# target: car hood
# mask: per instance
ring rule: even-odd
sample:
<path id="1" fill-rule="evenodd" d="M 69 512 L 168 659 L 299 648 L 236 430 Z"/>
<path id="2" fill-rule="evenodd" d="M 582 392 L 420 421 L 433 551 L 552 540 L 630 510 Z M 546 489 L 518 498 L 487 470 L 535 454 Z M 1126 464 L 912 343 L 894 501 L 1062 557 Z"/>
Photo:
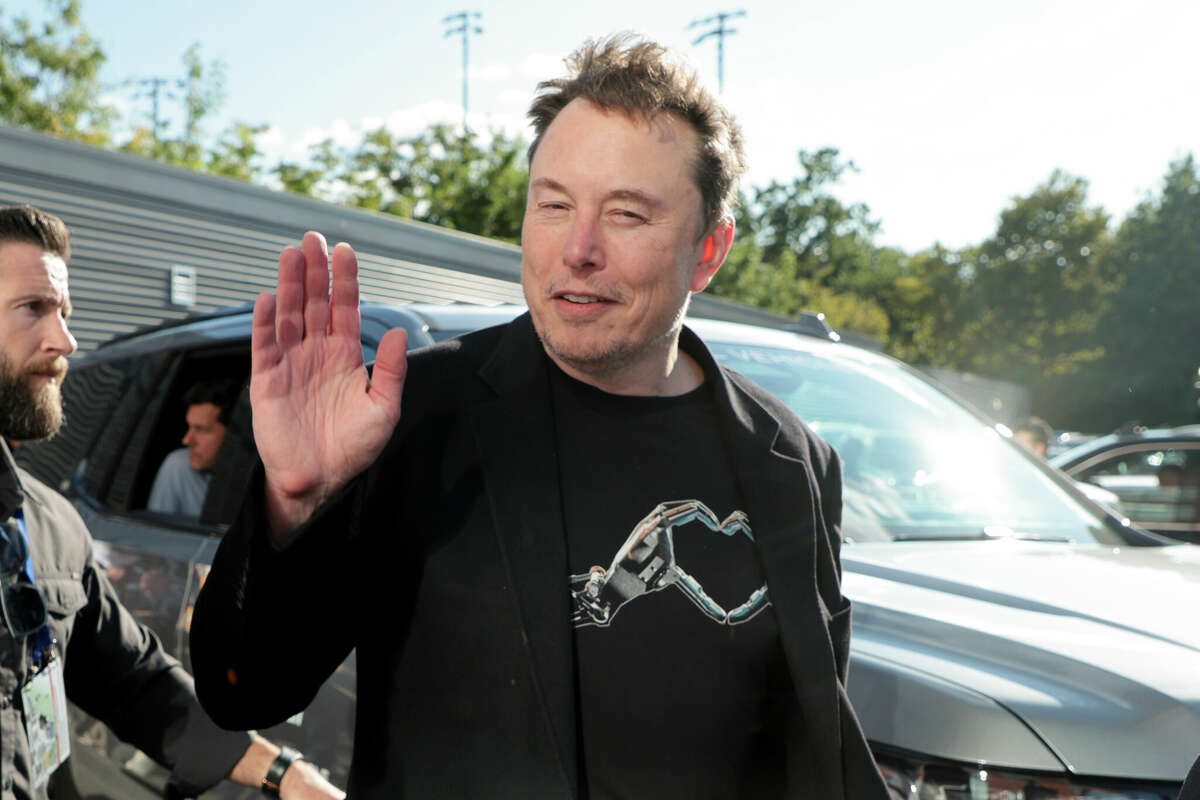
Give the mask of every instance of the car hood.
<path id="1" fill-rule="evenodd" d="M 1076 774 L 1179 780 L 1200 750 L 1200 547 L 1189 545 L 1138 548 L 1001 540 L 994 541 L 851 544 L 843 548 L 844 592 L 854 602 L 851 691 L 857 662 L 888 663 L 891 670 L 922 674 L 994 702 L 1016 716 L 1055 758 Z M 884 730 L 871 730 L 869 709 L 863 718 L 870 738 L 906 748 L 904 725 L 890 721 Z"/>

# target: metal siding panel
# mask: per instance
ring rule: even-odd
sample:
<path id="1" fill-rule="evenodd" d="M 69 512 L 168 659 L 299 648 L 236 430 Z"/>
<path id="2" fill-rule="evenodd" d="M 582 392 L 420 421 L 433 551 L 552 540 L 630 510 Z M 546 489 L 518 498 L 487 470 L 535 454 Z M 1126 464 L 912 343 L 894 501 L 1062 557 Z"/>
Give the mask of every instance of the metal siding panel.
<path id="1" fill-rule="evenodd" d="M 248 302 L 275 285 L 279 249 L 297 242 L 301 228 L 272 220 L 296 218 L 298 209 L 311 215 L 306 224 L 332 232 L 360 228 L 371 232 L 358 246 L 363 300 L 381 302 L 520 302 L 518 250 L 501 244 L 365 212 L 344 209 L 251 186 L 0 127 L 0 203 L 31 203 L 61 216 L 72 230 L 72 330 L 84 352 L 113 336 L 159 321 Z M 196 304 L 186 309 L 169 304 L 171 266 L 195 267 L 197 277 Z M 475 260 L 492 274 L 468 274 L 452 268 Z M 440 241 L 444 254 L 425 263 L 418 257 L 434 254 Z M 253 211 L 252 217 L 231 215 L 233 209 Z M 99 191 L 97 179 L 109 182 Z"/>

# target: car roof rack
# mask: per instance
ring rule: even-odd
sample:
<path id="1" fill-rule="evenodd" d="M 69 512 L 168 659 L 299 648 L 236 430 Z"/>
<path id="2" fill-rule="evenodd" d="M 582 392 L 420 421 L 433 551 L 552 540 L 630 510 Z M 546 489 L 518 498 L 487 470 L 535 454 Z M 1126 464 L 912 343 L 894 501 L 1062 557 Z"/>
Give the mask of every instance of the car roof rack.
<path id="1" fill-rule="evenodd" d="M 823 312 L 804 311 L 800 313 L 798 317 L 794 322 L 784 325 L 783 329 L 792 332 L 837 342 L 841 342 L 841 336 L 829 325 Z"/>

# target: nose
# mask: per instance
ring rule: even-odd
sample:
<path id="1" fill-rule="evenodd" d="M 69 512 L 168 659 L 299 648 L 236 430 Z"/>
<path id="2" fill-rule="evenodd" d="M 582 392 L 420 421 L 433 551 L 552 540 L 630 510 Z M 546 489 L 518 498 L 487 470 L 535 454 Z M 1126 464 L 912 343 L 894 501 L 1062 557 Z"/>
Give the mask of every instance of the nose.
<path id="1" fill-rule="evenodd" d="M 565 264 L 574 269 L 602 268 L 604 264 L 604 250 L 598 225 L 595 217 L 578 212 L 573 219 L 564 248 L 563 259 Z"/>
<path id="2" fill-rule="evenodd" d="M 70 332 L 66 319 L 60 315 L 56 314 L 49 318 L 48 329 L 45 333 L 43 348 L 49 352 L 62 355 L 69 355 L 77 350 L 77 341 Z"/>
<path id="3" fill-rule="evenodd" d="M 190 427 L 183 437 L 181 443 L 186 446 L 190 447 L 192 442 L 192 431 Z"/>

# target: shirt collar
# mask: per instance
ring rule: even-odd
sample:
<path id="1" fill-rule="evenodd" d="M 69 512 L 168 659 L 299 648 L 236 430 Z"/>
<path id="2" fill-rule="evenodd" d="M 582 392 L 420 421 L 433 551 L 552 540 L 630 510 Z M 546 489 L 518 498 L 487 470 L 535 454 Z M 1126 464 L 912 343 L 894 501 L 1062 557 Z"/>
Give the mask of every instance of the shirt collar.
<path id="1" fill-rule="evenodd" d="M 10 519 L 21 507 L 26 494 L 10 449 L 4 438 L 0 436 L 0 520 Z"/>

